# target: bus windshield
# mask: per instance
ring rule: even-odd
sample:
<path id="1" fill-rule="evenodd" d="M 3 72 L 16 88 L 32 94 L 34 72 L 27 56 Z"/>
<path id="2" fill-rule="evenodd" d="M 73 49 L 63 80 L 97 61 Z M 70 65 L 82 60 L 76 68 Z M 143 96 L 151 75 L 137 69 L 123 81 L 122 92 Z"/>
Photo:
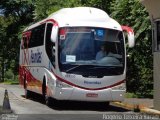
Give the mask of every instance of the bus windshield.
<path id="1" fill-rule="evenodd" d="M 124 70 L 125 59 L 124 52 L 124 42 L 123 35 L 122 31 L 115 30 L 111 29 L 101 28 L 81 27 L 63 27 L 65 28 L 60 28 L 59 33 L 58 40 L 59 38 L 59 50 L 58 54 L 59 58 L 59 65 L 60 69 L 62 72 L 79 74 L 86 75 L 94 75 L 99 71 L 102 76 L 107 75 L 118 75 L 123 74 Z"/>

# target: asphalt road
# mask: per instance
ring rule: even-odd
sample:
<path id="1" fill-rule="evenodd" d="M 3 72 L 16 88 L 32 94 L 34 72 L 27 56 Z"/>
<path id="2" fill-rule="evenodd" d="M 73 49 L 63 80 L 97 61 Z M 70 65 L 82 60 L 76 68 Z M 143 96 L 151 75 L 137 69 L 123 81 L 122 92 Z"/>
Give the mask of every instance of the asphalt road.
<path id="1" fill-rule="evenodd" d="M 59 120 L 95 120 L 112 119 L 112 117 L 116 117 L 120 119 L 120 118 L 124 119 L 126 116 L 131 115 L 136 115 L 139 113 L 135 113 L 132 111 L 118 107 L 112 104 L 112 103 L 108 106 L 102 106 L 97 103 L 76 102 L 66 102 L 68 101 L 59 102 L 58 104 L 51 107 L 49 107 L 44 104 L 42 96 L 35 94 L 34 94 L 32 98 L 28 99 L 24 98 L 24 89 L 20 87 L 22 86 L 16 85 L 8 85 L 0 84 L 0 105 L 2 105 L 3 104 L 4 92 L 6 88 L 8 91 L 10 103 L 11 107 L 14 112 L 14 114 L 18 115 L 18 120 L 46 120 L 50 119 Z"/>

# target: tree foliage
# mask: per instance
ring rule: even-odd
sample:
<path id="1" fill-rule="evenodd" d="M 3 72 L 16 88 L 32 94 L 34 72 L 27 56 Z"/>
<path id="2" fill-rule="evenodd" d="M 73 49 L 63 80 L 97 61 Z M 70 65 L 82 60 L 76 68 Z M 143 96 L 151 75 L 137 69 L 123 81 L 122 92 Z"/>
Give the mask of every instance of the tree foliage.
<path id="1" fill-rule="evenodd" d="M 39 20 L 43 19 L 47 16 L 56 11 L 62 8 L 63 6 L 63 8 L 72 7 L 79 6 L 81 5 L 80 0 L 62 0 L 64 1 L 60 0 L 46 0 L 48 1 L 44 0 L 35 0 L 35 7 L 34 14 L 35 18 L 33 19 L 38 20 Z"/>
<path id="2" fill-rule="evenodd" d="M 12 72 L 15 74 L 19 73 L 18 72 L 18 67 L 19 49 L 20 39 L 19 34 L 22 26 L 25 25 L 26 25 L 32 21 L 33 21 L 33 14 L 32 16 L 34 6 L 27 0 L 22 0 L 24 1 L 18 0 L 1 0 L 0 6 L 1 14 L 2 14 L 0 17 L 0 29 L 2 29 L 1 31 L 0 38 L 1 42 L 0 43 L 2 47 L 0 49 L 2 55 L 0 60 L 2 68 L 1 72 L 2 80 L 4 75 L 4 70 L 7 71 L 7 69 L 12 69 Z M 14 67 L 11 67 L 11 64 L 13 64 L 13 60 L 17 62 L 14 62 Z"/>
<path id="3" fill-rule="evenodd" d="M 120 24 L 125 25 L 132 26 L 134 30 L 135 34 L 136 45 L 135 46 L 133 49 L 129 49 L 128 47 L 127 51 L 130 56 L 128 59 L 128 63 L 127 82 L 128 91 L 133 92 L 142 96 L 147 96 L 151 95 L 153 88 L 152 66 L 152 44 L 151 29 L 151 25 L 148 14 L 146 11 L 146 10 L 139 2 L 139 0 L 133 0 L 135 1 L 127 0 L 121 0 L 121 2 L 118 1 L 120 0 L 117 0 L 112 3 L 112 8 L 111 8 L 113 12 L 112 12 L 111 16 L 117 20 Z"/>
<path id="4" fill-rule="evenodd" d="M 32 0 L 1 0 L 0 7 L 0 8 L 3 12 L 4 16 L 9 17 L 7 16 L 11 16 L 14 17 L 14 21 L 18 22 L 22 24 L 28 24 L 28 22 L 31 22 L 33 17 L 33 13 L 32 15 L 34 9 L 34 5 Z"/>
<path id="5" fill-rule="evenodd" d="M 0 5 L 0 46 L 4 46 L 0 48 L 0 67 L 2 68 L 1 73 L 3 73 L 3 71 L 6 67 L 6 71 L 10 71 L 5 75 L 11 74 L 11 70 L 17 75 L 18 71 L 19 45 L 23 28 L 33 22 L 38 21 L 45 18 L 52 13 L 62 8 L 68 7 L 85 6 L 94 7 L 102 9 L 108 13 L 112 17 L 118 21 L 122 25 L 127 25 L 133 27 L 136 37 L 136 46 L 132 49 L 127 48 L 127 54 L 131 55 L 128 58 L 127 86 L 127 90 L 143 96 L 150 95 L 153 89 L 152 66 L 152 61 L 151 38 L 151 26 L 148 14 L 143 6 L 139 2 L 139 0 L 120 0 L 122 1 L 116 0 L 1 0 Z"/>
<path id="6" fill-rule="evenodd" d="M 111 8 L 110 10 L 111 3 L 115 0 L 81 0 L 81 4 L 85 6 L 94 7 L 101 9 L 105 11 L 109 14 L 111 13 Z"/>

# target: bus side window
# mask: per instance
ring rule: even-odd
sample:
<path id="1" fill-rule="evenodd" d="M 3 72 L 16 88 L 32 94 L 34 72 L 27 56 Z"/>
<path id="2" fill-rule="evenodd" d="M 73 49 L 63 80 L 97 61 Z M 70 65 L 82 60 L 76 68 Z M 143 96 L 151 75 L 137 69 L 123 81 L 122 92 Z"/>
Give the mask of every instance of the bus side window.
<path id="1" fill-rule="evenodd" d="M 36 27 L 32 29 L 31 37 L 29 43 L 29 48 L 42 46 L 43 44 L 44 38 L 45 24 L 43 24 L 41 25 Z"/>
<path id="2" fill-rule="evenodd" d="M 46 42 L 45 46 L 47 55 L 48 55 L 49 59 L 54 67 L 55 67 L 55 43 L 51 41 L 51 35 L 53 24 L 52 23 L 48 23 L 47 25 L 46 34 Z"/>

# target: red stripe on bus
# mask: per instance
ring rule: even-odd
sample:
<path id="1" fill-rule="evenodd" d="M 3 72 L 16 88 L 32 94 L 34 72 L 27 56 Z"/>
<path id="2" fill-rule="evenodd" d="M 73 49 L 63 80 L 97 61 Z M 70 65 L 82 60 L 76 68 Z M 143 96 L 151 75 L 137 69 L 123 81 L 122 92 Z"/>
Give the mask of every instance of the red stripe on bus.
<path id="1" fill-rule="evenodd" d="M 122 30 L 126 30 L 129 34 L 130 31 L 133 35 L 134 32 L 133 29 L 129 28 L 131 27 L 125 26 L 121 26 Z"/>
<path id="2" fill-rule="evenodd" d="M 31 31 L 26 31 L 22 33 L 23 36 L 30 37 L 31 33 Z"/>
<path id="3" fill-rule="evenodd" d="M 53 69 L 52 72 L 58 80 L 59 80 L 72 86 L 86 90 L 101 90 L 111 88 L 121 84 L 125 82 L 125 80 L 122 80 L 118 82 L 111 85 L 99 88 L 88 88 L 77 85 L 66 80 L 60 77 L 53 72 Z M 30 78 L 26 80 L 28 80 L 28 82 L 32 81 L 30 80 L 37 81 L 37 79 L 33 77 L 29 70 L 26 69 L 26 67 L 22 67 L 22 70 L 25 71 L 25 75 L 27 72 L 27 76 L 25 76 Z"/>
<path id="4" fill-rule="evenodd" d="M 47 19 L 47 20 L 39 24 L 47 23 L 45 22 L 51 22 L 55 25 L 58 26 L 58 22 L 53 19 Z"/>
<path id="5" fill-rule="evenodd" d="M 118 82 L 111 85 L 99 88 L 88 88 L 80 86 L 79 86 L 68 81 L 58 76 L 52 71 L 54 75 L 55 75 L 57 79 L 72 86 L 83 89 L 88 90 L 101 90 L 111 88 L 121 84 L 125 82 L 125 80 L 122 80 Z"/>
<path id="6" fill-rule="evenodd" d="M 36 79 L 25 66 L 20 66 L 19 69 L 19 79 L 20 85 L 24 86 L 22 85 L 24 85 L 24 78 L 22 77 L 26 76 L 27 84 L 27 88 L 30 88 L 28 89 L 34 91 L 38 90 L 39 93 L 42 93 L 42 83 L 43 85 L 42 81 Z M 52 94 L 51 90 L 52 91 L 48 86 L 46 86 L 47 90 L 47 95 L 51 96 Z"/>

